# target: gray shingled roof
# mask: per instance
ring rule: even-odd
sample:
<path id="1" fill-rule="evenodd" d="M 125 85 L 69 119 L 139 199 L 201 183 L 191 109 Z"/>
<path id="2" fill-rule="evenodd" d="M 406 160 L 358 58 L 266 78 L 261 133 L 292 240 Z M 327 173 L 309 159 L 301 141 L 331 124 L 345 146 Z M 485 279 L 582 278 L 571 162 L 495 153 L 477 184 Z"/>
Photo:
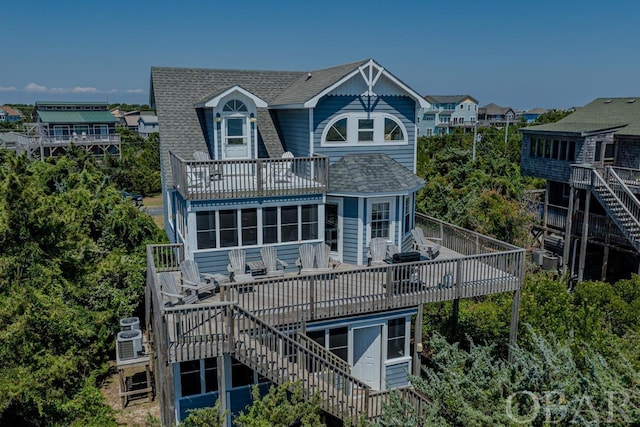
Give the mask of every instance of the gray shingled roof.
<path id="1" fill-rule="evenodd" d="M 363 60 L 346 64 L 324 69 L 306 72 L 297 80 L 277 97 L 270 104 L 275 106 L 280 105 L 301 104 L 307 101 L 342 79 L 362 65 L 369 61 Z"/>
<path id="2" fill-rule="evenodd" d="M 619 135 L 640 136 L 640 97 L 629 97 L 627 98 L 599 98 L 595 100 L 555 123 L 527 127 L 522 129 L 525 133 L 529 131 L 583 133 L 602 131 L 620 128 L 614 134 Z"/>
<path id="3" fill-rule="evenodd" d="M 280 158 L 284 152 L 283 146 L 280 142 L 281 138 L 277 131 L 274 115 L 267 108 L 257 108 L 257 124 L 259 141 L 264 145 L 269 157 L 274 158 Z"/>
<path id="4" fill-rule="evenodd" d="M 512 110 L 511 107 L 502 107 L 494 103 L 490 103 L 482 107 L 480 107 L 480 109 L 485 111 L 487 115 L 501 115 L 505 114 L 510 110 Z"/>
<path id="5" fill-rule="evenodd" d="M 191 159 L 194 151 L 207 151 L 206 143 L 199 118 L 194 106 L 208 95 L 218 93 L 237 84 L 269 103 L 300 77 L 302 72 L 205 69 L 152 67 L 151 74 L 152 97 L 157 109 L 161 139 L 161 156 L 168 186 L 172 184 L 168 154 L 169 149 L 186 159 Z M 265 145 L 277 145 L 280 141 L 265 141 Z"/>
<path id="6" fill-rule="evenodd" d="M 476 99 L 469 95 L 428 95 L 424 97 L 428 102 L 433 103 L 454 103 L 456 104 L 462 102 L 467 99 L 470 99 L 476 103 L 479 103 Z"/>
<path id="7" fill-rule="evenodd" d="M 329 192 L 334 194 L 375 193 L 404 193 L 416 190 L 424 185 L 424 180 L 415 175 L 409 170 L 385 154 L 379 153 L 367 153 L 363 154 L 350 154 L 344 156 L 330 167 L 330 184 Z"/>

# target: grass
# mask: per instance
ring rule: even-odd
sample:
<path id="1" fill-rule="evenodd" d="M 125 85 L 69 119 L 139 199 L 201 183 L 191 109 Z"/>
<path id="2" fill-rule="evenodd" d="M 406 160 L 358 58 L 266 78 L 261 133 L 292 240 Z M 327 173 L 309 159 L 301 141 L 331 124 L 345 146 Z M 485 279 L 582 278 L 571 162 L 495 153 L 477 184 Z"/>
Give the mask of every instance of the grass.
<path id="1" fill-rule="evenodd" d="M 161 207 L 163 203 L 163 199 L 161 194 L 149 197 L 145 197 L 143 201 L 143 205 L 147 207 Z"/>

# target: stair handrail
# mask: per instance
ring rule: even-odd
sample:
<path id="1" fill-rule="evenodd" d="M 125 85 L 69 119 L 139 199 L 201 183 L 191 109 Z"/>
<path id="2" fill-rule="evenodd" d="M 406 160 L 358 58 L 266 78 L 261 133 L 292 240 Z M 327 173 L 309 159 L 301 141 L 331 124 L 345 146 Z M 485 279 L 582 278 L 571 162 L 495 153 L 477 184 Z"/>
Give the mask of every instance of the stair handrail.
<path id="1" fill-rule="evenodd" d="M 336 355 L 303 333 L 297 331 L 294 338 L 299 341 L 302 345 L 307 346 L 314 352 L 322 354 L 323 357 L 332 362 L 346 372 L 349 373 L 351 368 L 349 364 L 341 358 Z"/>
<path id="2" fill-rule="evenodd" d="M 631 217 L 633 221 L 640 226 L 640 221 L 632 214 L 624 203 L 620 199 L 616 193 L 611 188 L 603 177 L 594 169 L 592 171 L 594 178 L 598 180 L 598 182 L 602 184 L 612 196 L 623 210 L 627 214 Z M 615 220 L 621 222 L 621 221 L 614 212 L 613 215 Z M 626 227 L 621 224 L 625 230 L 626 235 Z M 629 236 L 626 237 L 629 238 Z"/>
<path id="3" fill-rule="evenodd" d="M 640 214 L 640 202 L 626 184 L 609 165 L 606 169 L 608 177 L 612 177 L 616 182 L 622 189 L 622 194 L 627 201 L 628 199 L 632 206 L 622 203 L 629 209 L 627 209 L 632 216 L 637 222 Z M 636 213 L 631 212 L 632 208 Z"/>
<path id="4" fill-rule="evenodd" d="M 343 397 L 347 397 L 347 401 L 337 400 L 338 396 L 334 396 L 334 402 L 329 400 L 331 395 L 323 397 L 320 402 L 322 409 L 343 419 L 348 417 L 353 420 L 357 420 L 363 414 L 368 417 L 369 398 L 371 387 L 338 366 L 316 354 L 299 342 L 237 305 L 233 305 L 231 318 L 235 324 L 231 328 L 240 333 L 240 320 L 247 319 L 258 329 L 253 331 L 259 333 L 263 337 L 272 336 L 279 340 L 282 347 L 292 350 L 298 355 L 310 354 L 314 357 L 304 359 L 304 365 L 300 365 L 300 358 L 291 363 L 298 365 L 300 370 L 308 370 L 312 376 L 320 372 L 327 372 L 318 368 L 323 368 L 336 375 L 330 384 L 326 379 L 315 376 L 319 383 L 324 383 L 324 387 L 320 390 L 312 390 L 305 385 L 303 380 L 303 386 L 311 397 L 315 392 L 326 393 L 337 390 L 344 388 Z M 240 361 L 243 357 L 249 365 L 255 360 L 254 366 L 249 366 L 255 369 L 262 375 L 275 383 L 282 384 L 290 380 L 288 376 L 274 374 L 287 366 L 276 366 L 288 358 L 278 357 L 271 362 L 277 365 L 261 372 L 259 361 L 262 355 L 258 354 L 259 348 L 254 348 L 255 352 L 254 356 L 248 356 L 240 351 L 240 346 L 233 336 L 232 352 Z M 358 396 L 355 390 L 363 390 L 363 395 Z M 278 344 L 276 341 L 268 344 Z"/>

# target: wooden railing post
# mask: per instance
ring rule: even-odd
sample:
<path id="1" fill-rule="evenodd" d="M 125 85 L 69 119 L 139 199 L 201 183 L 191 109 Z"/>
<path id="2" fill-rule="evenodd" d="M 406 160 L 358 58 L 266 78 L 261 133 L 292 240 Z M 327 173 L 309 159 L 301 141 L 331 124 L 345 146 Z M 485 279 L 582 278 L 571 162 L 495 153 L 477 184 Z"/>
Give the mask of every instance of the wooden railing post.
<path id="1" fill-rule="evenodd" d="M 227 352 L 232 353 L 235 347 L 234 328 L 234 324 L 233 307 L 231 304 L 226 306 L 227 324 L 226 326 L 228 338 L 228 343 Z"/>
<path id="2" fill-rule="evenodd" d="M 314 277 L 313 275 L 309 277 L 309 304 L 310 318 L 311 320 L 315 319 L 315 275 Z"/>
<path id="3" fill-rule="evenodd" d="M 393 265 L 389 265 L 391 266 L 386 267 L 386 290 L 387 308 L 390 308 L 392 306 L 393 294 L 394 290 L 393 273 L 394 273 L 393 269 L 394 269 Z M 394 267 L 397 268 L 399 267 Z"/>

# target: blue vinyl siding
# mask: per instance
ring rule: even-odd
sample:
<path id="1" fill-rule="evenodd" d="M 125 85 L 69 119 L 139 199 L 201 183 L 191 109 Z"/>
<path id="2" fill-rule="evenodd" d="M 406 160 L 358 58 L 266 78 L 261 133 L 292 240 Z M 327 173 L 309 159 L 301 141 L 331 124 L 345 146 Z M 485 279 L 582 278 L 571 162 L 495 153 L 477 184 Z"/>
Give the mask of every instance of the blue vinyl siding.
<path id="1" fill-rule="evenodd" d="M 342 232 L 343 240 L 343 261 L 352 264 L 357 264 L 358 231 L 358 198 L 345 198 L 343 206 L 343 228 Z"/>
<path id="2" fill-rule="evenodd" d="M 408 145 L 394 145 L 386 147 L 382 144 L 363 146 L 351 144 L 341 147 L 321 147 L 321 140 L 324 129 L 337 115 L 350 112 L 359 113 L 366 112 L 365 107 L 368 101 L 366 97 L 344 96 L 327 96 L 320 100 L 314 110 L 314 153 L 328 156 L 332 164 L 346 154 L 374 152 L 384 153 L 412 171 L 414 167 L 415 143 L 415 101 L 407 97 L 394 96 L 372 97 L 371 103 L 373 107 L 371 111 L 385 113 L 395 116 L 406 128 Z"/>
<path id="3" fill-rule="evenodd" d="M 205 110 L 205 121 L 206 131 L 204 134 L 207 139 L 206 143 L 208 148 L 210 157 L 213 158 L 214 156 L 214 139 L 213 134 L 215 127 L 215 123 L 213 119 L 213 111 L 210 107 Z"/>
<path id="4" fill-rule="evenodd" d="M 303 110 L 278 110 L 278 121 L 280 129 L 282 133 L 285 151 L 291 151 L 295 157 L 307 157 L 310 155 L 309 150 L 309 111 L 305 109 Z"/>
<path id="5" fill-rule="evenodd" d="M 409 385 L 408 375 L 407 375 L 410 368 L 409 362 L 405 362 L 403 363 L 386 366 L 385 370 L 386 374 L 385 376 L 386 380 L 386 388 L 390 389 Z"/>

